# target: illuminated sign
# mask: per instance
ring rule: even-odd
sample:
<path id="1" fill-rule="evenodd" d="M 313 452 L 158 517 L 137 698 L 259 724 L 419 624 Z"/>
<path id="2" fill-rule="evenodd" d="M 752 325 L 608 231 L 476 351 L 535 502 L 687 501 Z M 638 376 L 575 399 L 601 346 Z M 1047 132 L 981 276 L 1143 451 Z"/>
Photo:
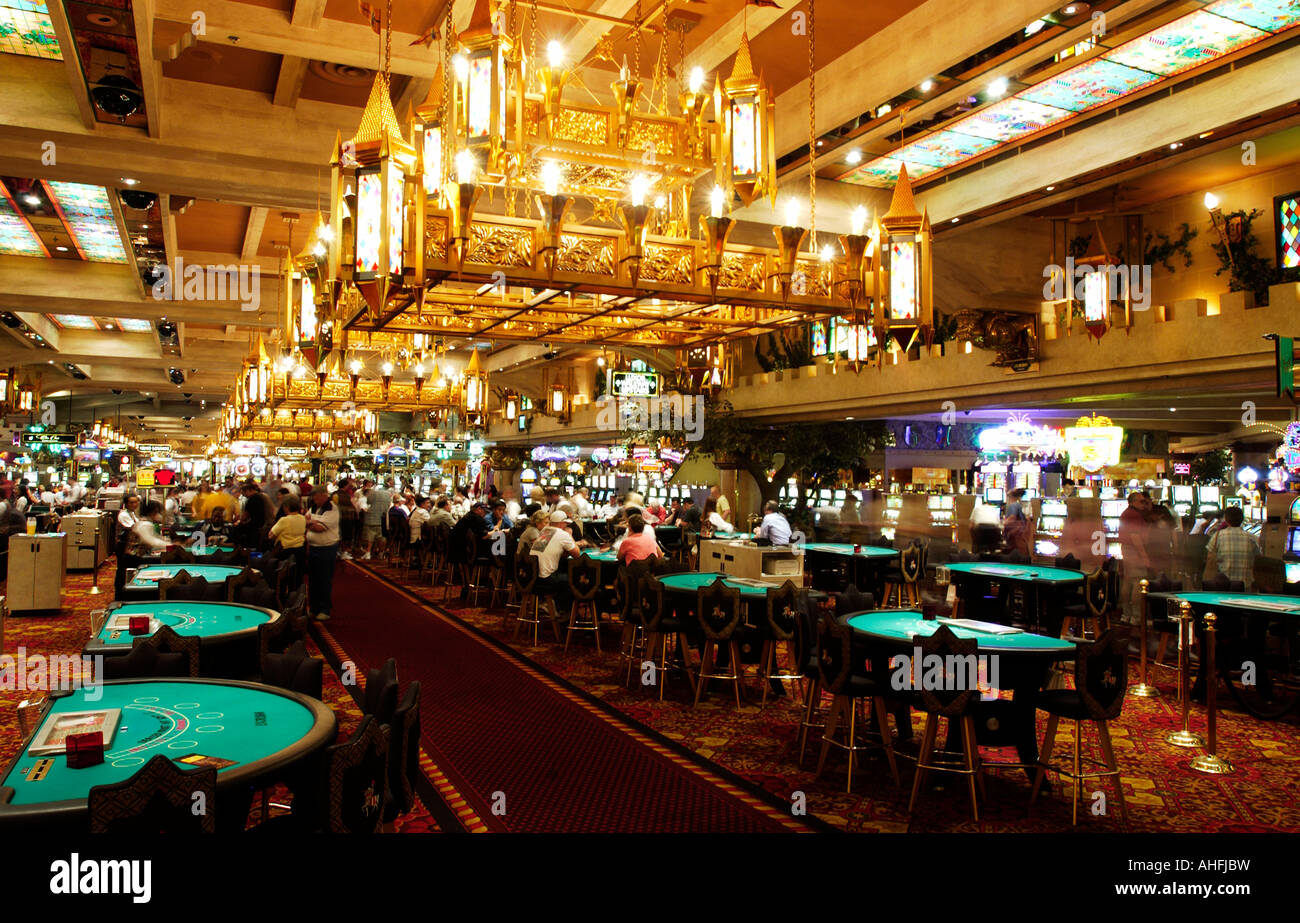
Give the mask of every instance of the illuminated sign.
<path id="1" fill-rule="evenodd" d="M 138 487 L 151 487 L 155 486 L 155 473 L 154 469 L 146 468 L 139 468 L 136 474 L 136 482 Z"/>
<path id="2" fill-rule="evenodd" d="M 266 454 L 266 450 L 265 443 L 241 440 L 231 442 L 229 449 L 230 453 L 235 456 L 261 456 Z"/>
<path id="3" fill-rule="evenodd" d="M 1252 467 L 1246 466 L 1239 470 L 1236 477 L 1238 482 L 1243 485 L 1252 485 L 1260 480 L 1261 476 L 1259 471 Z"/>
<path id="4" fill-rule="evenodd" d="M 1172 468 L 1174 475 L 1191 475 L 1191 464 L 1184 462 L 1174 462 Z"/>
<path id="5" fill-rule="evenodd" d="M 619 371 L 611 370 L 607 372 L 608 380 L 608 393 L 615 397 L 658 397 L 660 392 L 660 377 L 657 373 L 649 372 Z"/>
<path id="6" fill-rule="evenodd" d="M 544 446 L 536 446 L 532 451 L 531 458 L 535 461 L 565 461 L 579 457 L 581 450 L 579 446 Z"/>
<path id="7" fill-rule="evenodd" d="M 173 450 L 170 445 L 164 444 L 146 444 L 142 443 L 138 445 L 138 451 L 142 454 L 167 457 L 171 456 Z"/>
<path id="8" fill-rule="evenodd" d="M 1123 428 L 1113 425 L 1109 418 L 1095 415 L 1079 418 L 1076 425 L 1065 429 L 1065 441 L 1071 464 L 1091 473 L 1096 472 L 1108 466 L 1118 464 L 1123 437 Z"/>
<path id="9" fill-rule="evenodd" d="M 23 441 L 31 445 L 75 445 L 77 441 L 75 436 L 71 434 L 36 432 L 28 432 L 23 437 Z"/>
<path id="10" fill-rule="evenodd" d="M 452 442 L 446 441 L 416 441 L 412 443 L 412 450 L 422 452 L 437 452 L 441 451 L 452 452 L 464 452 L 466 443 L 457 441 Z"/>
<path id="11" fill-rule="evenodd" d="M 1290 422 L 1284 434 L 1284 440 L 1277 452 L 1277 457 L 1285 466 L 1293 471 L 1300 471 L 1300 422 Z"/>
<path id="12" fill-rule="evenodd" d="M 985 429 L 979 433 L 978 442 L 981 452 L 991 457 L 1011 452 L 1017 456 L 1054 457 L 1062 453 L 1066 446 L 1061 430 L 1051 427 L 1033 425 L 1028 416 L 1023 414 L 1011 414 L 1005 424 Z"/>
<path id="13" fill-rule="evenodd" d="M 304 458 L 307 454 L 307 449 L 304 447 L 281 446 L 276 448 L 275 452 L 277 456 L 284 458 L 297 459 Z"/>

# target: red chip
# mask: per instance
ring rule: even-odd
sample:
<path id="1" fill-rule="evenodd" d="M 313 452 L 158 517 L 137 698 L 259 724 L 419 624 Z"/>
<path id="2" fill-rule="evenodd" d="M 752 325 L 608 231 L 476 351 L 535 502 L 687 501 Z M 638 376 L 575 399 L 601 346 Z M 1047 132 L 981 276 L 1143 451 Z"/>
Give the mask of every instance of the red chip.
<path id="1" fill-rule="evenodd" d="M 104 742 L 103 733 L 99 731 L 80 734 L 70 735 L 65 739 L 65 748 L 68 768 L 83 768 L 99 764 L 104 761 Z"/>
<path id="2" fill-rule="evenodd" d="M 128 629 L 130 634 L 137 635 L 148 634 L 150 627 L 150 619 L 146 616 L 129 616 Z"/>

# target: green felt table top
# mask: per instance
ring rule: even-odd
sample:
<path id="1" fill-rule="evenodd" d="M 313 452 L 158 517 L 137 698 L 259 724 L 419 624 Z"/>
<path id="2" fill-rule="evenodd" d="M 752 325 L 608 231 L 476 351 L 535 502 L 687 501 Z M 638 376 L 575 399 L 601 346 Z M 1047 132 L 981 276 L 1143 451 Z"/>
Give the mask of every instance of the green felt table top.
<path id="1" fill-rule="evenodd" d="M 144 589 L 155 588 L 159 580 L 173 578 L 181 569 L 185 570 L 193 577 L 203 577 L 210 583 L 223 581 L 229 577 L 239 573 L 243 568 L 239 566 L 227 565 L 180 564 L 160 564 L 141 567 L 134 578 L 126 587 L 134 589 Z"/>
<path id="2" fill-rule="evenodd" d="M 219 552 L 227 553 L 234 551 L 233 546 L 224 546 L 208 545 L 200 546 L 196 544 L 188 547 L 187 550 L 197 557 L 207 556 Z"/>
<path id="3" fill-rule="evenodd" d="M 1186 601 L 1197 606 L 1217 606 L 1225 608 L 1293 614 L 1300 614 L 1300 598 L 1293 596 L 1262 594 L 1252 594 L 1209 591 L 1176 591 L 1149 593 L 1152 598 L 1174 598 Z"/>
<path id="4" fill-rule="evenodd" d="M 1050 583 L 1067 583 L 1083 581 L 1084 576 L 1081 572 L 1062 568 L 1021 564 L 1011 564 L 996 562 L 960 562 L 945 565 L 952 573 L 967 574 L 1010 580 Z"/>
<path id="5" fill-rule="evenodd" d="M 583 554 L 597 561 L 608 563 L 617 563 L 617 558 L 616 553 L 610 549 L 605 551 L 588 549 L 583 551 Z"/>
<path id="6" fill-rule="evenodd" d="M 63 754 L 47 757 L 53 761 L 43 779 L 31 782 L 25 777 L 40 759 L 24 751 L 2 783 L 14 789 L 13 806 L 87 798 L 91 786 L 121 782 L 133 774 L 153 756 L 161 754 L 174 759 L 193 753 L 235 761 L 235 765 L 218 770 L 220 774 L 278 754 L 308 735 L 317 725 L 317 716 L 303 704 L 268 687 L 206 682 L 147 681 L 114 683 L 79 690 L 56 700 L 33 739 L 38 739 L 47 723 L 65 713 L 120 708 L 118 727 L 105 749 L 104 762 L 87 768 L 69 769 Z"/>
<path id="7" fill-rule="evenodd" d="M 271 620 L 275 614 L 257 607 L 232 603 L 175 601 L 125 603 L 111 610 L 107 621 L 95 639 L 98 644 L 131 646 L 137 636 L 125 630 L 114 630 L 111 626 L 115 616 L 148 616 L 171 628 L 181 635 L 208 638 L 231 633 L 256 631 L 258 626 Z"/>
<path id="8" fill-rule="evenodd" d="M 665 589 L 682 592 L 695 592 L 710 585 L 719 577 L 723 577 L 726 586 L 740 590 L 742 597 L 766 597 L 767 588 L 738 583 L 722 574 L 711 572 L 690 572 L 665 575 L 659 578 Z M 773 588 L 781 585 L 773 583 Z"/>
<path id="9" fill-rule="evenodd" d="M 854 552 L 854 545 L 847 543 L 836 543 L 808 542 L 796 547 L 801 547 L 806 551 L 879 558 L 891 558 L 898 557 L 900 553 L 895 549 L 869 545 L 860 545 L 858 551 Z"/>
<path id="10" fill-rule="evenodd" d="M 917 636 L 930 636 L 944 623 L 925 620 L 918 610 L 871 610 L 847 617 L 847 624 L 862 634 L 889 640 L 910 641 Z M 1006 653 L 1051 652 L 1069 653 L 1074 650 L 1073 642 L 1022 631 L 1009 634 L 998 634 L 949 625 L 954 634 L 963 639 L 976 638 L 981 651 Z"/>

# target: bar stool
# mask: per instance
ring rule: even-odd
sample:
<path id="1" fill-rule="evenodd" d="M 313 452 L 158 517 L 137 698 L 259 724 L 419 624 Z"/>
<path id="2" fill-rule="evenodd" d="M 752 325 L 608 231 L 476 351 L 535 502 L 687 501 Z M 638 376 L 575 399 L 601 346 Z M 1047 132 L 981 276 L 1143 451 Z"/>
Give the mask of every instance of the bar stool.
<path id="1" fill-rule="evenodd" d="M 777 644 L 785 644 L 790 655 L 790 661 L 796 667 L 800 666 L 799 651 L 794 643 L 797 637 L 802 605 L 802 595 L 799 588 L 789 579 L 783 585 L 767 589 L 765 603 L 765 624 L 763 630 L 763 643 L 760 655 L 759 681 L 762 686 L 761 707 L 765 707 L 771 682 L 797 681 L 803 678 L 803 671 L 793 672 L 776 668 Z"/>
<path id="2" fill-rule="evenodd" d="M 584 554 L 579 554 L 568 561 L 568 576 L 570 589 L 573 597 L 563 650 L 567 651 L 575 631 L 588 631 L 593 633 L 597 652 L 601 652 L 599 616 L 595 599 L 600 589 L 599 562 Z"/>
<path id="3" fill-rule="evenodd" d="M 1112 602 L 1110 596 L 1110 576 L 1103 567 L 1098 567 L 1096 571 L 1085 575 L 1082 602 L 1065 607 L 1062 630 L 1062 637 L 1073 638 L 1073 623 L 1077 619 L 1083 632 L 1079 637 L 1086 638 L 1091 627 L 1093 638 L 1097 637 L 1105 630 L 1107 617 L 1112 608 Z"/>
<path id="4" fill-rule="evenodd" d="M 645 648 L 656 668 L 656 681 L 659 688 L 659 700 L 663 701 L 668 671 L 681 671 L 686 677 L 693 696 L 698 696 L 698 684 L 692 675 L 687 657 L 689 648 L 685 634 L 685 623 L 665 605 L 664 587 L 661 581 L 652 574 L 646 573 L 638 578 L 637 589 L 638 608 L 645 632 Z M 669 659 L 669 639 L 675 640 L 674 659 Z"/>
<path id="5" fill-rule="evenodd" d="M 486 536 L 480 537 L 469 531 L 466 562 L 462 565 L 464 574 L 468 601 L 471 606 L 477 605 L 478 594 L 485 589 L 490 593 L 492 589 L 491 578 L 491 560 L 486 551 L 487 545 L 490 541 Z"/>
<path id="6" fill-rule="evenodd" d="M 897 597 L 899 609 L 908 606 L 919 606 L 921 601 L 919 586 L 925 572 L 927 546 L 918 544 L 912 544 L 900 550 L 899 571 L 890 575 L 885 584 L 883 600 L 883 608 L 890 608 L 891 599 Z M 902 601 L 906 591 L 907 602 Z"/>
<path id="7" fill-rule="evenodd" d="M 620 659 L 627 664 L 625 685 L 630 686 L 634 666 L 642 662 L 646 647 L 645 618 L 640 608 L 639 583 L 641 577 L 651 574 L 648 560 L 638 560 L 619 568 L 615 579 L 613 603 L 622 623 L 622 633 L 620 643 Z"/>
<path id="8" fill-rule="evenodd" d="M 539 562 L 537 557 L 530 554 L 519 559 L 517 569 L 517 578 L 520 584 L 521 598 L 520 608 L 516 618 L 515 628 L 512 640 L 517 639 L 522 626 L 532 626 L 533 647 L 539 646 L 540 626 L 544 620 L 550 621 L 555 634 L 556 642 L 561 641 L 558 625 L 558 616 L 554 608 L 554 601 L 551 595 L 539 592 L 536 585 L 539 579 Z M 551 614 L 544 619 L 541 612 L 541 605 L 544 600 Z"/>
<path id="9" fill-rule="evenodd" d="M 953 678 L 945 672 L 945 689 L 928 689 L 924 683 L 918 683 L 917 704 L 927 715 L 908 810 L 909 816 L 913 812 L 927 772 L 931 770 L 966 775 L 974 820 L 978 821 L 977 781 L 982 789 L 983 784 L 973 712 L 979 698 L 978 682 L 968 673 L 964 681 L 950 682 Z M 945 625 L 941 625 L 930 637 L 916 639 L 915 644 L 923 663 L 936 655 L 945 664 L 978 664 L 978 641 L 974 639 L 961 640 Z M 946 718 L 951 726 L 954 721 L 959 727 L 962 750 L 960 754 L 935 748 L 940 718 Z M 923 677 L 922 664 L 913 662 L 914 677 Z M 953 757 L 961 757 L 959 763 Z"/>
<path id="10" fill-rule="evenodd" d="M 705 639 L 696 687 L 694 703 L 697 707 L 707 687 L 708 680 L 717 679 L 730 681 L 733 685 L 737 708 L 741 708 L 741 665 L 736 635 L 742 618 L 740 590 L 725 585 L 723 578 L 719 577 L 708 586 L 697 590 L 696 614 Z M 713 672 L 719 645 L 726 645 L 729 657 L 729 670 L 725 673 Z"/>
<path id="11" fill-rule="evenodd" d="M 839 621 L 831 612 L 825 612 L 818 627 L 818 662 L 821 684 L 835 696 L 826 720 L 816 777 L 820 778 L 832 746 L 848 753 L 846 792 L 850 794 L 855 758 L 859 752 L 877 747 L 859 744 L 857 733 L 857 709 L 861 699 L 870 698 L 881 736 L 881 743 L 896 786 L 900 782 L 884 698 L 888 682 L 882 682 L 872 675 L 860 674 L 854 670 L 853 628 Z M 838 740 L 835 733 L 843 726 L 845 732 L 844 740 Z"/>
<path id="12" fill-rule="evenodd" d="M 1077 825 L 1082 780 L 1112 776 L 1115 781 L 1115 797 L 1119 807 L 1121 821 L 1126 821 L 1126 810 L 1120 774 L 1109 734 L 1109 722 L 1120 716 L 1127 691 L 1127 660 L 1129 648 L 1129 628 L 1125 626 L 1109 630 L 1098 640 L 1078 644 L 1075 652 L 1074 689 L 1045 690 L 1039 696 L 1037 707 L 1049 715 L 1030 804 L 1035 802 L 1048 769 L 1073 782 L 1073 824 Z M 1075 721 L 1072 770 L 1051 762 L 1058 723 L 1061 718 Z M 1084 758 L 1081 753 L 1082 723 L 1089 720 L 1096 723 L 1103 760 Z M 1101 771 L 1083 772 L 1084 761 L 1103 767 Z"/>
<path id="13" fill-rule="evenodd" d="M 439 522 L 433 528 L 433 560 L 431 570 L 431 587 L 436 588 L 441 584 L 444 589 L 444 602 L 448 597 L 453 580 L 453 565 L 450 558 L 450 526 L 443 522 Z"/>

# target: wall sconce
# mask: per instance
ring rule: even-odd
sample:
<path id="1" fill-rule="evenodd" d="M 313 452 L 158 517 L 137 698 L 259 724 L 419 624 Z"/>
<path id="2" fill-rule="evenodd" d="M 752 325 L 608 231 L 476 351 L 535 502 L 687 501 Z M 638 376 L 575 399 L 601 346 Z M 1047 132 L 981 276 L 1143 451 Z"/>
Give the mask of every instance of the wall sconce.
<path id="1" fill-rule="evenodd" d="M 700 156 L 706 153 L 701 150 L 708 136 L 704 128 L 704 114 L 710 95 L 704 90 L 705 74 L 701 67 L 693 67 L 689 76 L 688 92 L 679 96 L 681 111 L 687 127 L 688 152 L 692 156 Z"/>
<path id="2" fill-rule="evenodd" d="M 638 79 L 631 75 L 624 58 L 624 63 L 620 70 L 620 79 L 610 84 L 614 97 L 614 104 L 618 117 L 618 143 L 621 148 L 626 147 L 632 120 L 642 87 Z"/>
<path id="3" fill-rule="evenodd" d="M 554 122 L 560 111 L 563 88 L 569 73 L 564 67 L 565 53 L 563 45 L 557 41 L 550 41 L 546 48 L 547 66 L 538 70 L 538 77 L 542 85 L 543 95 L 543 130 L 547 141 L 551 139 Z"/>

